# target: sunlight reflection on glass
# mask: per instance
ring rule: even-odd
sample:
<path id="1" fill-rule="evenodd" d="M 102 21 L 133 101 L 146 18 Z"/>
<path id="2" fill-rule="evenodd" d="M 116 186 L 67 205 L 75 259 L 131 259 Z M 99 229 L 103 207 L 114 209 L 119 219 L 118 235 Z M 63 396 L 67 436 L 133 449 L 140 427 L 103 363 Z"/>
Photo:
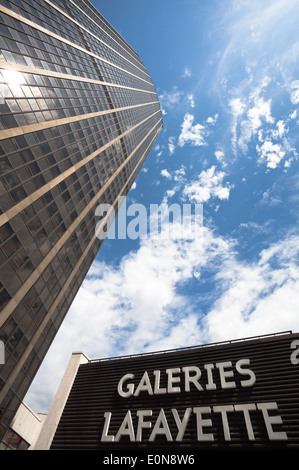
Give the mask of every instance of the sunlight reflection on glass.
<path id="1" fill-rule="evenodd" d="M 14 70 L 2 70 L 2 74 L 7 84 L 15 85 L 19 85 L 25 82 L 24 78 L 22 73 Z"/>

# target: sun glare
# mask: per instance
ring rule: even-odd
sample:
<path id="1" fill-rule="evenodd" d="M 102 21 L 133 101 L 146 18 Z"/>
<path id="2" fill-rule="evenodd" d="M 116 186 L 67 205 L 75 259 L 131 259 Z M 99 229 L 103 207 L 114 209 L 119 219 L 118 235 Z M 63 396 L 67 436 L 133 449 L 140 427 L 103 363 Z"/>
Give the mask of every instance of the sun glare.
<path id="1" fill-rule="evenodd" d="M 11 70 L 2 70 L 2 74 L 4 78 L 8 85 L 10 84 L 13 85 L 19 85 L 25 82 L 24 78 L 22 73 L 17 71 Z"/>

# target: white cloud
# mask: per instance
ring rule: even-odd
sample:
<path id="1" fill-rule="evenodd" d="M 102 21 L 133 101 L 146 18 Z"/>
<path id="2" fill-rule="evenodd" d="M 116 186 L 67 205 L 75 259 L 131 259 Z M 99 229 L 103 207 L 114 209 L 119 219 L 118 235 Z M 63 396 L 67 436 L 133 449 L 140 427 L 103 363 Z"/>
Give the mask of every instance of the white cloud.
<path id="1" fill-rule="evenodd" d="M 162 114 L 166 115 L 168 111 L 172 111 L 178 106 L 179 106 L 182 102 L 185 106 L 186 102 L 193 108 L 195 107 L 195 98 L 193 93 L 180 90 L 176 85 L 169 91 L 163 91 L 159 96 L 159 100 L 162 112 Z"/>
<path id="2" fill-rule="evenodd" d="M 264 224 L 259 224 L 255 222 L 250 221 L 250 222 L 240 224 L 240 228 L 249 230 L 255 233 L 266 234 L 268 234 L 269 233 L 271 229 L 270 224 L 269 222 L 265 222 Z"/>
<path id="3" fill-rule="evenodd" d="M 163 109 L 173 109 L 179 103 L 182 98 L 183 94 L 183 92 L 179 90 L 177 86 L 174 86 L 171 91 L 164 91 L 163 93 L 159 95 L 159 100 L 161 105 Z"/>
<path id="4" fill-rule="evenodd" d="M 260 82 L 258 86 L 251 90 L 247 97 L 237 98 L 229 100 L 229 107 L 232 117 L 232 122 L 231 126 L 233 154 L 236 155 L 239 149 L 243 154 L 247 152 L 249 143 L 251 143 L 256 135 L 260 144 L 256 144 L 259 163 L 265 163 L 268 169 L 276 169 L 284 158 L 284 167 L 288 168 L 293 160 L 298 157 L 295 149 L 287 138 L 289 131 L 288 125 L 297 115 L 293 113 L 286 117 L 275 121 L 271 113 L 272 102 L 271 99 L 265 99 L 262 94 L 271 82 L 266 75 Z"/>
<path id="5" fill-rule="evenodd" d="M 277 194 L 277 192 L 274 184 L 274 187 L 269 189 L 268 190 L 263 192 L 262 197 L 260 201 L 261 204 L 264 205 L 272 206 L 273 207 L 278 205 L 282 202 L 280 198 Z"/>
<path id="6" fill-rule="evenodd" d="M 232 145 L 234 154 L 236 154 L 239 148 L 243 153 L 247 151 L 248 145 L 251 140 L 258 132 L 264 123 L 269 124 L 274 124 L 274 119 L 271 114 L 271 99 L 265 100 L 262 94 L 269 84 L 270 80 L 268 76 L 264 76 L 260 81 L 258 85 L 250 88 L 246 95 L 244 91 L 243 91 L 242 95 L 231 99 L 228 101 L 229 110 L 232 116 L 231 132 L 232 134 Z"/>
<path id="7" fill-rule="evenodd" d="M 220 99 L 224 96 L 228 97 L 232 119 L 231 127 L 233 151 L 235 155 L 246 151 L 257 131 L 271 127 L 278 138 L 286 135 L 287 130 L 276 123 L 276 119 L 281 120 L 277 113 L 279 108 L 285 110 L 286 105 L 299 105 L 299 80 L 292 80 L 296 78 L 299 55 L 299 44 L 297 32 L 298 14 L 298 4 L 297 0 L 253 1 L 247 1 L 241 2 L 234 0 L 228 12 L 225 8 L 225 4 L 219 14 L 227 40 L 222 44 L 221 55 L 213 84 L 213 91 L 219 94 Z M 290 95 L 290 102 L 283 98 L 287 89 Z M 285 166 L 290 166 L 291 159 L 284 161 Z M 291 119 L 296 117 L 292 112 Z"/>
<path id="8" fill-rule="evenodd" d="M 225 262 L 217 277 L 218 281 L 227 287 L 216 301 L 214 307 L 207 316 L 205 324 L 209 337 L 215 341 L 223 340 L 229 337 L 236 338 L 277 332 L 287 330 L 299 331 L 298 303 L 299 299 L 299 268 L 294 260 L 299 250 L 299 237 L 292 236 L 276 243 L 263 251 L 258 262 L 246 264 L 232 260 Z"/>
<path id="9" fill-rule="evenodd" d="M 260 253 L 259 259 L 255 262 L 240 261 L 233 241 L 218 236 L 206 227 L 193 226 L 185 238 L 155 239 L 143 240 L 138 250 L 130 253 L 121 260 L 118 266 L 110 266 L 102 262 L 95 262 L 80 290 L 46 358 L 34 384 L 25 400 L 35 411 L 47 411 L 72 352 L 79 349 L 91 358 L 108 357 L 112 355 L 131 354 L 232 339 L 277 332 L 292 329 L 299 332 L 298 306 L 299 302 L 299 268 L 295 261 L 299 251 L 299 237 L 291 236 L 271 245 Z M 209 269 L 215 283 L 212 304 L 205 313 L 201 311 L 201 296 L 191 300 L 182 293 L 181 286 L 194 279 L 201 283 L 201 271 Z M 194 229 L 198 236 L 194 237 Z"/>
<path id="10" fill-rule="evenodd" d="M 225 165 L 224 159 L 225 155 L 225 154 L 223 150 L 216 150 L 215 152 L 215 156 L 218 162 L 223 166 Z"/>
<path id="11" fill-rule="evenodd" d="M 185 177 L 185 169 L 186 168 L 182 167 L 177 170 L 174 170 L 172 175 L 167 169 L 162 169 L 160 174 L 164 177 L 168 179 L 172 179 L 177 182 L 180 183 L 184 182 L 185 180 L 184 175 Z"/>
<path id="12" fill-rule="evenodd" d="M 239 99 L 241 98 L 234 98 L 229 101 L 229 105 L 231 109 L 231 111 L 234 117 L 235 118 L 240 117 L 238 116 L 242 115 L 246 108 L 245 104 Z"/>
<path id="13" fill-rule="evenodd" d="M 291 113 L 290 118 L 291 119 L 295 119 L 297 116 L 297 110 L 295 110 Z"/>
<path id="14" fill-rule="evenodd" d="M 161 175 L 166 178 L 169 179 L 173 178 L 172 177 L 168 170 L 166 169 L 162 169 L 161 171 Z"/>
<path id="15" fill-rule="evenodd" d="M 259 97 L 254 99 L 253 105 L 247 109 L 247 113 L 246 119 L 241 121 L 240 126 L 241 131 L 238 143 L 240 147 L 243 151 L 247 150 L 248 143 L 262 125 L 263 121 L 267 123 L 272 123 L 275 121 L 271 115 L 271 99 L 265 101 L 264 98 Z"/>
<path id="16" fill-rule="evenodd" d="M 288 125 L 292 120 L 292 114 L 284 120 L 282 119 L 276 122 L 276 127 L 258 131 L 258 139 L 261 143 L 261 145 L 256 145 L 256 149 L 259 156 L 259 163 L 266 163 L 267 168 L 272 169 L 276 169 L 284 158 L 284 168 L 289 168 L 292 161 L 298 157 L 297 151 L 292 145 L 287 137 L 289 130 Z"/>
<path id="17" fill-rule="evenodd" d="M 276 124 L 276 128 L 278 129 L 274 129 L 272 132 L 273 137 L 276 138 L 282 138 L 285 134 L 287 131 L 285 122 L 283 120 L 279 120 Z"/>
<path id="18" fill-rule="evenodd" d="M 229 78 L 235 78 L 237 67 L 243 67 L 253 72 L 250 78 L 257 77 L 266 70 L 272 77 L 279 72 L 288 82 L 297 69 L 298 59 L 298 45 L 297 32 L 298 4 L 297 0 L 253 1 L 246 1 L 232 0 L 229 10 L 224 2 L 222 8 L 219 12 L 224 33 L 222 37 L 227 39 L 227 43 L 223 42 L 222 52 L 216 75 L 216 86 L 228 82 Z"/>
<path id="19" fill-rule="evenodd" d="M 298 104 L 299 102 L 299 80 L 296 80 L 291 83 L 291 87 L 293 90 L 291 94 L 291 100 L 292 104 Z"/>
<path id="20" fill-rule="evenodd" d="M 215 124 L 218 118 L 218 114 L 215 114 L 213 117 L 211 116 L 207 118 L 206 122 L 210 124 Z"/>
<path id="21" fill-rule="evenodd" d="M 191 113 L 185 113 L 184 120 L 181 126 L 181 132 L 178 141 L 178 145 L 182 147 L 187 143 L 190 143 L 191 145 L 198 146 L 206 145 L 205 140 L 205 136 L 206 134 L 204 125 L 199 124 L 193 125 L 194 117 Z"/>
<path id="22" fill-rule="evenodd" d="M 221 200 L 226 200 L 229 198 L 231 186 L 227 184 L 224 187 L 223 182 L 226 175 L 223 171 L 217 171 L 214 165 L 207 170 L 200 173 L 197 179 L 186 185 L 183 191 L 183 194 L 190 199 L 191 202 L 202 203 L 209 201 L 212 198 L 218 198 Z"/>
<path id="23" fill-rule="evenodd" d="M 282 148 L 280 144 L 274 144 L 270 141 L 266 141 L 261 145 L 263 146 L 257 146 L 257 150 L 260 156 L 260 161 L 266 161 L 266 164 L 268 168 L 272 168 L 273 169 L 277 167 L 280 162 L 284 157 L 286 153 Z"/>
<path id="24" fill-rule="evenodd" d="M 234 154 L 236 154 L 237 148 L 237 139 L 238 141 L 237 133 L 237 129 L 238 123 L 240 116 L 244 113 L 245 109 L 245 104 L 239 99 L 241 98 L 234 98 L 229 101 L 229 107 L 231 111 L 232 117 L 233 115 L 233 120 L 231 128 L 232 136 L 232 145 Z"/>
<path id="25" fill-rule="evenodd" d="M 192 76 L 192 72 L 190 68 L 189 67 L 185 67 L 184 71 L 183 69 L 182 77 L 185 78 L 190 78 Z"/>
<path id="26" fill-rule="evenodd" d="M 169 137 L 168 142 L 168 148 L 171 156 L 174 152 L 176 147 L 175 146 L 175 137 L 173 136 L 171 137 Z"/>
<path id="27" fill-rule="evenodd" d="M 274 121 L 273 117 L 271 115 L 271 100 L 265 101 L 264 98 L 258 98 L 255 102 L 253 107 L 248 110 L 248 117 L 251 129 L 254 133 L 262 124 L 262 120 L 263 118 L 266 122 L 273 123 Z"/>
<path id="28" fill-rule="evenodd" d="M 187 98 L 189 102 L 191 107 L 194 108 L 195 106 L 194 95 L 190 93 L 190 94 L 187 95 Z"/>
<path id="29" fill-rule="evenodd" d="M 186 168 L 182 167 L 179 169 L 174 171 L 174 180 L 177 182 L 181 183 L 185 181 L 185 177 L 184 179 L 185 173 L 185 169 Z"/>
<path id="30" fill-rule="evenodd" d="M 175 194 L 175 190 L 171 189 L 173 190 L 167 190 L 166 193 L 166 198 L 170 198 L 174 196 Z"/>
<path id="31" fill-rule="evenodd" d="M 209 136 L 210 132 L 210 127 L 214 125 L 218 118 L 218 114 L 211 116 L 206 119 L 207 124 L 203 125 L 199 123 L 193 124 L 195 119 L 194 115 L 188 112 L 184 116 L 183 124 L 182 122 L 181 127 L 181 132 L 178 139 L 178 145 L 182 148 L 185 144 L 189 144 L 193 146 L 202 146 L 207 144 L 205 139 Z"/>

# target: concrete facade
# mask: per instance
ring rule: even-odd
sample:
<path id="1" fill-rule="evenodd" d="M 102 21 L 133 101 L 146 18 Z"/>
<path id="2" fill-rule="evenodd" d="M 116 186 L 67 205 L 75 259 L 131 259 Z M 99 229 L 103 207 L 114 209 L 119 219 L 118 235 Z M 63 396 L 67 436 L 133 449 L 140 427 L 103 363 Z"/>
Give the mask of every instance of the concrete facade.
<path id="1" fill-rule="evenodd" d="M 36 414 L 24 401 L 19 408 L 4 439 L 0 445 L 1 450 L 21 450 L 30 449 L 35 443 L 41 431 L 47 415 L 46 413 L 40 413 Z"/>
<path id="2" fill-rule="evenodd" d="M 57 427 L 59 423 L 63 410 L 71 389 L 80 364 L 89 362 L 89 359 L 82 353 L 78 352 L 74 352 L 71 357 L 66 370 L 52 404 L 48 414 L 42 427 L 39 435 L 34 444 L 29 450 L 49 450 Z"/>

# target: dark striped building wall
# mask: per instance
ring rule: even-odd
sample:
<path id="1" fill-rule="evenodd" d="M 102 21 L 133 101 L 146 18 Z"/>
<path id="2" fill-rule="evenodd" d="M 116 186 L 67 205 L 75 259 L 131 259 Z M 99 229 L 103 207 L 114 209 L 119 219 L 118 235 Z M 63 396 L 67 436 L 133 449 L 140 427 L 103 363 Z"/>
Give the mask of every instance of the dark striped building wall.
<path id="1" fill-rule="evenodd" d="M 95 208 L 101 203 L 113 204 L 117 213 L 117 197 L 127 195 L 162 128 L 162 115 L 155 88 L 145 67 L 138 55 L 87 0 L 0 0 L 0 7 L 0 222 L 0 340 L 5 343 L 5 364 L 0 366 L 0 437 L 5 431 L 31 383 L 33 378 L 68 310 L 102 243 L 96 236 Z"/>
<path id="2" fill-rule="evenodd" d="M 80 365 L 50 449 L 132 450 L 160 450 L 172 452 L 184 451 L 193 452 L 205 449 L 298 449 L 299 445 L 299 334 L 283 333 L 261 337 L 172 351 L 107 360 L 93 361 Z"/>

